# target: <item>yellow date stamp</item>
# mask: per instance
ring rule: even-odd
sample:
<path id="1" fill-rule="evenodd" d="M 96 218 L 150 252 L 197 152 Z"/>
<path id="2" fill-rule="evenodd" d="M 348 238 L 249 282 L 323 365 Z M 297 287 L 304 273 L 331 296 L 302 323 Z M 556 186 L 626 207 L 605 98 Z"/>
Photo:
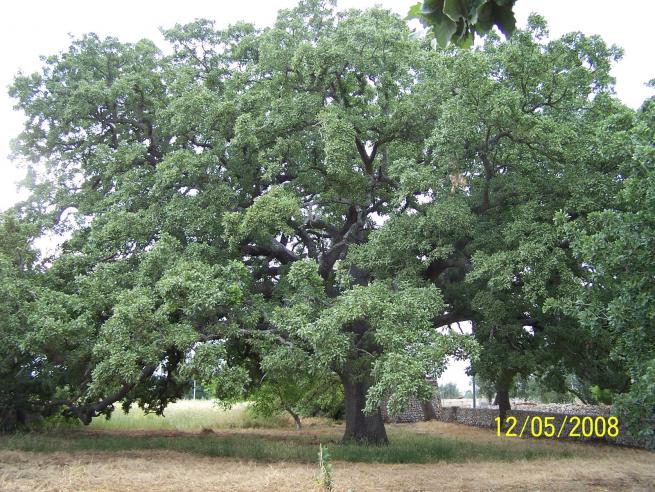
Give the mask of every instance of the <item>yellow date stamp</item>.
<path id="1" fill-rule="evenodd" d="M 551 416 L 526 416 L 522 423 L 516 416 L 508 416 L 505 420 L 507 427 L 503 428 L 500 417 L 495 418 L 497 426 L 497 436 L 516 437 L 536 437 L 559 438 L 601 438 L 608 437 L 613 438 L 619 436 L 619 422 L 617 417 L 565 415 L 562 419 Z"/>

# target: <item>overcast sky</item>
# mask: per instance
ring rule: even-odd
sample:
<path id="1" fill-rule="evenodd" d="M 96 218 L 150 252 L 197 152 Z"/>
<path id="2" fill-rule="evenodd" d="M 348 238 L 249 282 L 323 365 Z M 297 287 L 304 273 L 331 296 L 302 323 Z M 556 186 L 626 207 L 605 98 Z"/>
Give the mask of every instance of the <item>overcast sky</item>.
<path id="1" fill-rule="evenodd" d="M 69 33 L 77 37 L 86 32 L 94 32 L 102 36 L 114 36 L 123 41 L 134 42 L 144 38 L 154 39 L 161 47 L 164 43 L 158 29 L 202 17 L 215 20 L 220 27 L 241 20 L 246 20 L 260 26 L 270 25 L 274 21 L 277 10 L 294 6 L 297 0 L 251 0 L 247 2 L 196 0 L 175 1 L 165 0 L 114 0 L 110 2 L 96 2 L 91 0 L 6 1 L 0 4 L 0 40 L 3 50 L 0 66 L 0 208 L 1 211 L 26 195 L 16 191 L 15 183 L 24 173 L 7 159 L 10 140 L 20 132 L 23 116 L 12 110 L 13 103 L 6 93 L 6 89 L 17 71 L 34 72 L 40 67 L 39 55 L 48 55 L 66 49 L 70 41 Z M 655 71 L 648 33 L 638 19 L 651 19 L 655 17 L 655 2 L 651 0 L 631 0 L 623 2 L 619 11 L 617 0 L 518 0 L 515 8 L 519 26 L 523 27 L 530 12 L 536 11 L 546 17 L 552 38 L 570 31 L 581 31 L 587 34 L 600 34 L 608 44 L 616 44 L 625 50 L 624 60 L 615 65 L 613 72 L 617 80 L 616 93 L 628 105 L 635 108 L 654 92 L 643 84 L 655 76 Z M 365 8 L 376 5 L 382 5 L 404 15 L 416 0 L 340 0 L 337 8 Z M 463 363 L 450 369 L 442 380 L 457 382 L 463 390 L 468 386 L 462 371 Z"/>

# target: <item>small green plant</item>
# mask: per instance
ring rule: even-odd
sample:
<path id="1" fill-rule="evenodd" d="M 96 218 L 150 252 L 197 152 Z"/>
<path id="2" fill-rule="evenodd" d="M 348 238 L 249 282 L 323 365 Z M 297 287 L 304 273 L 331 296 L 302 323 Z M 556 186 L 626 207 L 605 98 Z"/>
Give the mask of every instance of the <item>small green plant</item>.
<path id="1" fill-rule="evenodd" d="M 601 388 L 597 385 L 593 385 L 591 388 L 591 393 L 594 398 L 598 403 L 603 404 L 608 404 L 606 405 L 612 404 L 613 400 L 613 394 L 611 390 Z"/>
<path id="2" fill-rule="evenodd" d="M 319 445 L 319 450 L 318 454 L 319 462 L 319 471 L 315 479 L 323 491 L 328 492 L 334 491 L 331 473 L 332 473 L 332 466 L 330 463 L 330 456 L 327 449 L 320 444 Z"/>

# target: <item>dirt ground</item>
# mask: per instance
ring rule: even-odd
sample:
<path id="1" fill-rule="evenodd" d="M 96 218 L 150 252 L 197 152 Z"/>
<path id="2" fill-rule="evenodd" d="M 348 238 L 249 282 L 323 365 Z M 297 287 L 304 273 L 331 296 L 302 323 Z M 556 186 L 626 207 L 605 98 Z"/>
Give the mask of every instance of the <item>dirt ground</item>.
<path id="1" fill-rule="evenodd" d="M 35 453 L 11 451 L 0 451 L 0 490 L 15 491 L 185 491 L 291 491 L 318 490 L 313 480 L 317 470 L 315 465 L 298 463 L 261 463 L 222 458 L 213 458 L 167 451 L 133 451 L 122 453 Z M 334 490 L 384 491 L 484 490 L 488 491 L 545 490 L 655 490 L 655 454 L 639 450 L 600 446 L 592 448 L 588 457 L 566 459 L 505 462 L 449 463 L 395 465 L 333 462 Z M 436 422 L 409 425 L 411 431 L 459 438 L 463 446 L 469 441 L 498 440 L 494 434 L 486 430 Z M 512 444 L 523 446 L 585 446 L 580 444 L 524 439 Z M 322 428 L 306 431 L 322 433 Z M 326 433 L 333 433 L 335 429 L 326 429 Z"/>

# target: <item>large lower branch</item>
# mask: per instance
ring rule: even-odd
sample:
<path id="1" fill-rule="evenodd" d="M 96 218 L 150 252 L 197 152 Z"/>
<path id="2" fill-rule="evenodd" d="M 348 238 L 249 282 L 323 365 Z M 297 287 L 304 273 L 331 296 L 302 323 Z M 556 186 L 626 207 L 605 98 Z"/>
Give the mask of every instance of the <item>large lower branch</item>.
<path id="1" fill-rule="evenodd" d="M 265 256 L 279 261 L 283 264 L 287 264 L 298 260 L 299 258 L 296 254 L 286 248 L 278 241 L 271 237 L 270 243 L 266 245 L 256 244 L 258 245 L 247 244 L 242 247 L 242 253 L 253 256 Z"/>
<path id="2" fill-rule="evenodd" d="M 452 257 L 445 259 L 440 259 L 432 261 L 428 266 L 425 275 L 430 280 L 435 281 L 448 269 L 454 269 L 454 278 L 463 279 L 465 274 L 471 269 L 471 265 L 470 260 L 465 256 L 461 255 L 457 257 Z"/>
<path id="3" fill-rule="evenodd" d="M 77 417 L 86 425 L 90 424 L 93 417 L 97 416 L 101 412 L 116 402 L 121 400 L 138 384 L 151 377 L 157 367 L 150 365 L 143 368 L 137 382 L 135 383 L 124 383 L 122 387 L 116 392 L 96 402 L 78 406 L 71 403 L 66 413 Z"/>
<path id="4" fill-rule="evenodd" d="M 335 263 L 344 255 L 347 250 L 347 245 L 345 241 L 340 241 L 323 254 L 321 255 L 319 263 L 319 273 L 323 279 L 327 279 L 330 274 Z"/>

